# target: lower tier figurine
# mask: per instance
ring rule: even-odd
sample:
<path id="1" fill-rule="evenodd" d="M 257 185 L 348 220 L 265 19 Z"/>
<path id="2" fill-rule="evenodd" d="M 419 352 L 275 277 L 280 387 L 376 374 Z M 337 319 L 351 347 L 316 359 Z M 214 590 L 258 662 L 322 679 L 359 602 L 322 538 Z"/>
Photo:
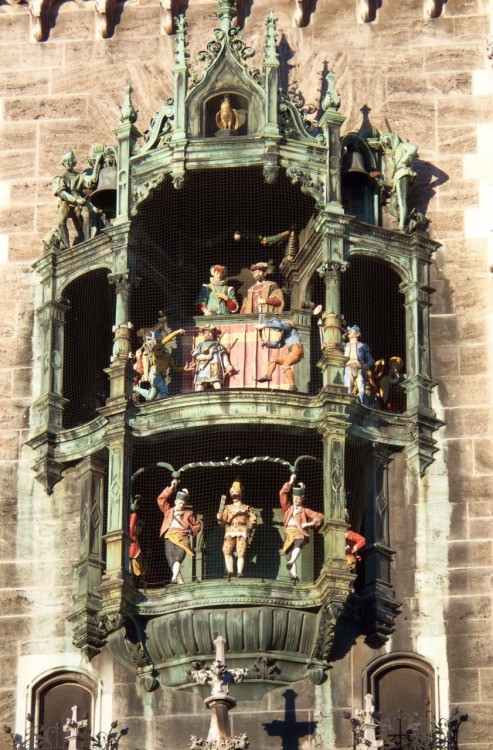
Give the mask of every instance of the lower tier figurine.
<path id="1" fill-rule="evenodd" d="M 230 362 L 228 353 L 225 347 L 219 341 L 219 332 L 217 328 L 213 326 L 205 326 L 199 329 L 205 339 L 197 345 L 192 352 L 191 355 L 195 362 L 193 366 L 195 370 L 194 382 L 195 386 L 195 391 L 205 391 L 209 385 L 216 390 L 221 389 L 225 381 L 225 378 L 232 374 L 233 368 Z"/>
<path id="2" fill-rule="evenodd" d="M 140 544 L 140 533 L 141 535 L 143 525 L 138 516 L 138 509 L 141 496 L 136 494 L 131 503 L 130 509 L 131 509 L 129 525 L 129 535 L 132 541 L 131 542 L 129 552 L 129 556 L 131 560 L 133 573 L 136 577 L 140 577 L 142 574 L 142 550 Z"/>
<path id="3" fill-rule="evenodd" d="M 274 318 L 273 320 L 264 324 L 260 323 L 254 327 L 262 334 L 261 345 L 269 349 L 279 349 L 285 346 L 288 348 L 287 354 L 277 356 L 268 362 L 266 373 L 255 381 L 257 382 L 270 382 L 277 365 L 280 365 L 283 373 L 288 384 L 288 390 L 294 392 L 298 390 L 294 380 L 293 366 L 302 360 L 304 355 L 304 351 L 300 336 L 293 321 L 284 321 Z"/>
<path id="4" fill-rule="evenodd" d="M 303 549 L 309 542 L 309 533 L 307 529 L 311 527 L 317 528 L 322 525 L 324 518 L 323 514 L 304 507 L 305 486 L 302 482 L 293 487 L 297 474 L 292 474 L 289 481 L 284 484 L 279 493 L 280 505 L 284 513 L 284 528 L 286 536 L 282 551 L 286 554 L 287 568 L 290 572 L 292 581 L 295 585 L 299 580 L 296 563 Z M 292 491 L 292 502 L 290 502 L 289 495 Z"/>
<path id="5" fill-rule="evenodd" d="M 228 581 L 234 576 L 234 559 L 233 554 L 236 550 L 237 562 L 237 576 L 243 578 L 246 553 L 251 537 L 252 530 L 256 523 L 256 516 L 252 508 L 242 502 L 243 489 L 240 481 L 234 481 L 229 491 L 232 500 L 231 504 L 225 505 L 226 496 L 222 497 L 217 519 L 220 526 L 225 526 L 225 536 L 222 550 L 224 557 Z"/>
<path id="6" fill-rule="evenodd" d="M 361 556 L 357 553 L 365 546 L 366 542 L 365 537 L 349 529 L 346 533 L 346 560 L 348 568 L 351 572 L 354 572 L 358 563 L 361 562 Z"/>
<path id="7" fill-rule="evenodd" d="M 166 559 L 172 572 L 171 584 L 183 584 L 184 580 L 181 571 L 181 566 L 186 554 L 194 556 L 194 552 L 191 548 L 190 541 L 201 529 L 201 523 L 196 520 L 192 510 L 184 510 L 189 498 L 188 490 L 184 489 L 177 492 L 174 507 L 169 502 L 174 494 L 180 480 L 173 479 L 171 485 L 163 490 L 157 500 L 159 506 L 164 516 L 160 531 L 160 537 L 164 538 Z"/>

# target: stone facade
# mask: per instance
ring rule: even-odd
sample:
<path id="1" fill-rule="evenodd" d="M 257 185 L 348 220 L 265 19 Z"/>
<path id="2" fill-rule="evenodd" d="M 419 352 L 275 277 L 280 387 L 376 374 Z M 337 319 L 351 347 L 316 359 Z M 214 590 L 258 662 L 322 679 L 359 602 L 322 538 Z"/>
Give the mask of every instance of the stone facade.
<path id="1" fill-rule="evenodd" d="M 388 644 L 376 652 L 359 640 L 346 657 L 334 664 L 326 683 L 316 688 L 307 681 L 268 693 L 262 700 L 239 703 L 232 720 L 234 734 L 248 733 L 252 748 L 349 747 L 352 739 L 342 711 L 363 707 L 363 673 L 375 658 L 391 652 L 419 655 L 436 670 L 436 707 L 442 717 L 456 704 L 470 716 L 460 733 L 461 747 L 487 748 L 493 719 L 492 613 L 493 409 L 489 387 L 493 364 L 490 330 L 491 300 L 493 161 L 493 69 L 487 53 L 493 6 L 479 0 L 447 0 L 439 17 L 428 18 L 421 0 L 397 4 L 383 0 L 373 23 L 359 21 L 357 3 L 319 0 L 301 28 L 293 23 L 298 2 L 275 0 L 283 60 L 281 81 L 312 113 L 319 110 L 323 76 L 333 69 L 346 120 L 343 133 L 360 129 L 363 106 L 370 107 L 370 122 L 383 133 L 388 127 L 419 146 L 417 206 L 431 220 L 430 237 L 442 245 L 433 259 L 431 327 L 432 377 L 439 383 L 433 394 L 435 412 L 446 424 L 436 435 L 439 451 L 423 479 L 406 474 L 402 453 L 390 465 L 391 543 L 394 549 L 393 582 L 402 610 Z M 72 566 L 79 560 L 79 502 L 76 486 L 78 469 L 68 469 L 50 498 L 33 478 L 33 453 L 27 446 L 30 405 L 39 394 L 40 357 L 33 331 L 33 309 L 40 305 L 38 280 L 30 265 L 42 256 L 42 239 L 55 223 L 56 209 L 51 187 L 64 147 L 74 148 L 81 167 L 92 143 L 106 142 L 115 126 L 124 82 L 131 82 L 142 128 L 172 93 L 174 37 L 162 32 L 163 10 L 157 0 L 131 2 L 115 6 L 115 30 L 109 39 L 98 37 L 98 18 L 91 4 L 67 3 L 51 6 L 52 22 L 46 42 L 32 42 L 33 20 L 26 4 L 0 6 L 1 101 L 0 118 L 0 281 L 4 347 L 0 412 L 0 502 L 3 520 L 0 541 L 1 718 L 21 732 L 32 686 L 44 675 L 62 667 L 81 671 L 97 680 L 102 726 L 115 717 L 131 728 L 124 747 L 185 748 L 190 733 L 205 736 L 209 719 L 200 697 L 167 689 L 147 694 L 136 685 L 133 672 L 113 662 L 107 649 L 89 662 L 72 644 L 72 626 L 67 620 L 75 591 Z M 215 1 L 186 3 L 191 57 L 202 47 L 205 35 L 197 30 L 216 28 Z M 245 41 L 261 50 L 265 15 L 272 2 L 243 2 Z M 296 711 L 299 744 L 284 724 Z"/>

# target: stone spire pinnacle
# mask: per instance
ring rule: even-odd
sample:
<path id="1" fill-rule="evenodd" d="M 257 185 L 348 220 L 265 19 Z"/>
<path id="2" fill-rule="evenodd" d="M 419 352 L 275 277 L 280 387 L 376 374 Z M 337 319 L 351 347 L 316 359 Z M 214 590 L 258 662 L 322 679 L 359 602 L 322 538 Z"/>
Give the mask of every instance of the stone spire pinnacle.
<path id="1" fill-rule="evenodd" d="M 218 0 L 218 7 L 216 11 L 216 15 L 219 19 L 221 23 L 221 28 L 224 33 L 228 33 L 232 25 L 232 20 L 237 16 L 234 0 Z"/>

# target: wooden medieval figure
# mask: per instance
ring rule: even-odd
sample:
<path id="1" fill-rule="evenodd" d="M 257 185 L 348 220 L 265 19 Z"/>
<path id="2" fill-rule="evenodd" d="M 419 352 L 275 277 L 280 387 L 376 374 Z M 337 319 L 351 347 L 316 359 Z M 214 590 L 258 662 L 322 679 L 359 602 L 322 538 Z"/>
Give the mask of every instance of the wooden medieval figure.
<path id="1" fill-rule="evenodd" d="M 243 488 L 239 480 L 235 480 L 230 488 L 231 504 L 225 505 L 226 496 L 223 496 L 217 517 L 218 522 L 220 526 L 225 526 L 225 535 L 222 549 L 225 561 L 226 571 L 226 576 L 230 581 L 234 574 L 234 560 L 233 553 L 236 552 L 237 560 L 237 577 L 243 577 L 244 572 L 246 552 L 251 538 L 252 530 L 256 523 L 256 516 L 252 508 L 242 502 Z"/>
<path id="2" fill-rule="evenodd" d="M 286 536 L 282 551 L 286 556 L 287 562 L 286 566 L 290 573 L 293 584 L 296 584 L 299 580 L 296 563 L 303 549 L 309 542 L 309 533 L 307 529 L 311 527 L 317 528 L 322 525 L 324 518 L 323 514 L 304 507 L 305 486 L 302 482 L 293 487 L 297 474 L 292 474 L 289 481 L 284 484 L 279 493 L 280 505 L 284 513 L 284 528 Z M 289 496 L 292 491 L 292 502 Z"/>
<path id="3" fill-rule="evenodd" d="M 345 346 L 344 355 L 349 358 L 345 368 L 344 379 L 344 383 L 347 388 L 350 395 L 358 396 L 361 402 L 365 403 L 365 385 L 367 381 L 367 374 L 374 364 L 374 359 L 368 345 L 360 341 L 361 331 L 357 325 L 347 328 L 347 335 L 348 341 Z"/>
<path id="4" fill-rule="evenodd" d="M 284 298 L 283 293 L 275 282 L 266 280 L 268 264 L 264 262 L 259 262 L 251 266 L 250 269 L 255 280 L 254 284 L 248 288 L 247 292 L 242 304 L 241 311 L 242 314 L 259 314 L 277 312 L 281 312 L 284 308 Z"/>
<path id="5" fill-rule="evenodd" d="M 293 321 L 282 321 L 276 318 L 271 321 L 264 324 L 259 322 L 255 327 L 258 331 L 262 332 L 262 338 L 261 345 L 270 349 L 280 349 L 285 346 L 288 348 L 287 354 L 277 356 L 268 362 L 266 373 L 255 381 L 257 382 L 270 382 L 277 365 L 280 365 L 288 384 L 288 390 L 294 392 L 298 390 L 294 382 L 293 365 L 297 364 L 304 357 L 304 350 L 300 335 L 297 330 Z"/>
<path id="6" fill-rule="evenodd" d="M 379 384 L 381 397 L 384 405 L 385 410 L 395 413 L 403 413 L 406 409 L 406 398 L 405 391 L 402 385 L 405 379 L 403 372 L 403 360 L 399 357 L 391 357 L 389 361 L 389 369 L 387 374 L 380 379 Z"/>
<path id="7" fill-rule="evenodd" d="M 186 510 L 185 506 L 189 499 L 188 489 L 183 489 L 177 492 L 173 507 L 169 502 L 174 494 L 180 480 L 173 479 L 171 485 L 163 490 L 157 500 L 159 506 L 164 516 L 160 531 L 160 537 L 164 538 L 166 559 L 172 572 L 171 584 L 183 584 L 184 580 L 181 571 L 181 566 L 186 554 L 193 556 L 194 552 L 191 548 L 191 540 L 201 529 L 201 523 L 196 520 L 191 509 Z"/>
<path id="8" fill-rule="evenodd" d="M 239 307 L 233 287 L 229 286 L 224 283 L 226 272 L 225 266 L 219 265 L 213 265 L 210 269 L 210 280 L 208 284 L 203 284 L 199 293 L 196 303 L 199 309 L 205 316 L 218 315 L 223 315 L 238 312 Z"/>
<path id="9" fill-rule="evenodd" d="M 136 577 L 140 577 L 142 574 L 142 549 L 140 543 L 140 536 L 142 531 L 143 525 L 142 521 L 138 518 L 138 509 L 141 496 L 136 494 L 131 503 L 130 509 L 131 509 L 129 524 L 129 534 L 131 541 L 129 552 L 129 556 L 131 560 L 133 573 Z"/>
<path id="10" fill-rule="evenodd" d="M 168 384 L 170 372 L 179 373 L 194 369 L 192 364 L 188 363 L 183 367 L 176 365 L 165 345 L 178 336 L 185 335 L 185 329 L 179 329 L 170 333 L 164 337 L 161 331 L 151 331 L 145 338 L 143 346 L 137 352 L 134 368 L 138 374 L 133 389 L 134 393 L 143 397 L 145 401 L 154 401 L 158 396 L 162 399 L 169 396 Z M 148 383 L 151 388 L 144 388 L 143 383 Z"/>
<path id="11" fill-rule="evenodd" d="M 233 368 L 229 359 L 229 355 L 225 347 L 219 342 L 219 332 L 217 328 L 213 326 L 205 326 L 199 329 L 204 338 L 193 350 L 191 355 L 194 360 L 195 374 L 194 379 L 195 387 L 195 391 L 205 391 L 209 385 L 216 390 L 221 389 L 224 383 L 226 377 L 232 374 Z"/>

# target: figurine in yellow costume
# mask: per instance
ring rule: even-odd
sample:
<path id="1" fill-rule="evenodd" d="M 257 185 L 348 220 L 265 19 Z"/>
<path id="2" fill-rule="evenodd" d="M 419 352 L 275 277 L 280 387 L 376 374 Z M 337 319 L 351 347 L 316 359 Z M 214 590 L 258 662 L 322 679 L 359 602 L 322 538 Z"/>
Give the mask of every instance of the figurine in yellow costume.
<path id="1" fill-rule="evenodd" d="M 252 530 L 256 523 L 256 517 L 252 508 L 242 502 L 243 489 L 240 481 L 236 480 L 232 485 L 229 492 L 232 500 L 231 504 L 225 505 L 226 496 L 223 496 L 217 517 L 220 526 L 225 526 L 225 536 L 222 549 L 224 557 L 228 581 L 234 576 L 234 559 L 233 554 L 236 550 L 237 562 L 237 576 L 243 578 L 246 553 L 251 536 Z"/>

